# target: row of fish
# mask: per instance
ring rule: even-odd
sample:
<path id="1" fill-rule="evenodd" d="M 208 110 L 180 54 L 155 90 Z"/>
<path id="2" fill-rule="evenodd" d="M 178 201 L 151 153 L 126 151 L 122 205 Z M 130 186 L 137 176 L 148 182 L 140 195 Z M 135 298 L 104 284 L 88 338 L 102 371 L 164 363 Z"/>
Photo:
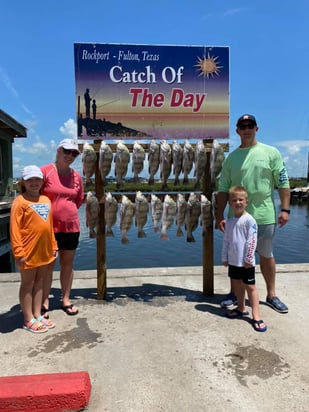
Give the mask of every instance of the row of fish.
<path id="1" fill-rule="evenodd" d="M 166 194 L 162 201 L 156 194 L 151 194 L 150 205 L 145 195 L 139 191 L 135 194 L 135 200 L 133 203 L 126 195 L 122 195 L 119 211 L 119 218 L 121 234 L 121 242 L 125 244 L 129 243 L 128 233 L 134 222 L 137 229 L 137 235 L 139 239 L 147 236 L 143 228 L 147 222 L 149 210 L 151 212 L 151 216 L 154 232 L 160 232 L 160 238 L 164 240 L 169 240 L 168 231 L 175 222 L 177 227 L 176 232 L 176 236 L 184 236 L 183 229 L 186 229 L 186 237 L 188 242 L 195 242 L 193 232 L 197 229 L 198 225 L 202 225 L 202 232 L 203 236 L 207 235 L 208 229 L 213 223 L 213 213 L 215 197 L 211 201 L 203 194 L 199 195 L 191 192 L 187 200 L 183 194 L 178 193 L 175 201 L 170 195 Z M 100 207 L 99 202 L 95 194 L 89 191 L 86 197 L 86 224 L 89 230 L 89 235 L 92 239 L 96 237 L 96 231 L 99 221 L 99 211 Z M 105 196 L 105 206 L 104 213 L 106 232 L 106 236 L 114 236 L 113 231 L 113 227 L 117 221 L 118 205 L 117 199 L 109 192 Z"/>
<path id="2" fill-rule="evenodd" d="M 189 184 L 189 178 L 188 177 L 194 166 L 194 174 L 196 181 L 195 188 L 199 187 L 201 182 L 205 175 L 208 160 L 206 147 L 202 141 L 198 141 L 194 149 L 187 139 L 183 146 L 175 140 L 172 145 L 163 140 L 158 143 L 154 139 L 149 144 L 148 158 L 148 171 L 149 177 L 148 181 L 150 185 L 154 185 L 154 177 L 159 170 L 162 183 L 162 190 L 168 190 L 167 183 L 172 171 L 174 175 L 174 185 L 178 185 L 180 181 L 180 176 L 183 172 L 183 184 Z M 113 161 L 116 164 L 114 169 L 117 188 L 123 187 L 124 183 L 124 179 L 127 174 L 131 157 L 128 147 L 122 142 L 117 143 L 115 156 L 113 155 L 111 147 L 102 139 L 100 146 L 98 158 L 94 148 L 90 143 L 84 142 L 82 154 L 83 173 L 86 179 L 86 186 L 92 183 L 91 178 L 95 173 L 97 165 L 104 185 L 106 184 L 106 179 L 111 170 Z M 221 170 L 224 159 L 224 152 L 222 146 L 214 139 L 211 151 L 209 165 L 212 183 L 214 183 Z M 143 171 L 146 158 L 146 153 L 144 147 L 136 141 L 133 146 L 132 159 L 132 163 L 133 181 L 138 182 L 139 178 L 139 174 Z"/>

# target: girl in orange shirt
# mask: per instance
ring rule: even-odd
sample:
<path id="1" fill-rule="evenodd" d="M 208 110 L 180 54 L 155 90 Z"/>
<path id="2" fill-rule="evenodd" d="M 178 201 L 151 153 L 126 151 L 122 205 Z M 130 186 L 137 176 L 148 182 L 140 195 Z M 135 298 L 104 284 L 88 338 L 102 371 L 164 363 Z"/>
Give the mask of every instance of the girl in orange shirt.
<path id="1" fill-rule="evenodd" d="M 28 331 L 35 333 L 42 333 L 56 326 L 52 321 L 41 316 L 41 307 L 43 292 L 43 278 L 49 269 L 49 265 L 53 265 L 55 259 L 57 255 L 57 244 L 54 236 L 51 209 L 51 202 L 47 197 L 39 194 L 43 183 L 43 176 L 39 167 L 31 165 L 23 168 L 22 178 L 20 182 L 21 190 L 21 194 L 16 197 L 12 204 L 10 223 L 10 232 L 12 248 L 16 263 L 21 275 L 21 281 L 19 293 L 19 299 L 24 318 L 23 328 Z"/>

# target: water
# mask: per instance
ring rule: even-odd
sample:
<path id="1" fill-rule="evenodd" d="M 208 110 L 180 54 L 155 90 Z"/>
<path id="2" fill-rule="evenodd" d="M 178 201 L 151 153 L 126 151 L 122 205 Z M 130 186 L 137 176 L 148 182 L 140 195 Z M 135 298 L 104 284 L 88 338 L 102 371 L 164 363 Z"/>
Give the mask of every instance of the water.
<path id="1" fill-rule="evenodd" d="M 176 236 L 176 223 L 168 232 L 170 240 L 166 241 L 159 239 L 159 233 L 154 233 L 150 214 L 147 223 L 144 229 L 148 238 L 137 238 L 137 232 L 134 224 L 128 234 L 130 242 L 126 245 L 122 245 L 118 219 L 113 229 L 115 238 L 106 237 L 106 251 L 107 269 L 113 269 L 159 267 L 195 266 L 202 266 L 202 235 L 201 226 L 193 233 L 196 243 L 187 243 L 186 238 L 186 232 L 182 238 Z M 282 228 L 277 228 L 274 243 L 274 253 L 278 264 L 299 263 L 309 263 L 309 209 L 306 201 L 296 202 L 291 207 L 290 222 Z M 80 208 L 81 226 L 80 244 L 76 254 L 74 266 L 76 270 L 96 270 L 96 239 L 90 239 L 85 222 L 85 209 L 84 205 Z M 214 265 L 221 265 L 221 257 L 222 233 L 214 229 Z M 281 207 L 277 194 L 275 198 L 276 206 Z M 57 271 L 60 268 L 57 262 Z"/>

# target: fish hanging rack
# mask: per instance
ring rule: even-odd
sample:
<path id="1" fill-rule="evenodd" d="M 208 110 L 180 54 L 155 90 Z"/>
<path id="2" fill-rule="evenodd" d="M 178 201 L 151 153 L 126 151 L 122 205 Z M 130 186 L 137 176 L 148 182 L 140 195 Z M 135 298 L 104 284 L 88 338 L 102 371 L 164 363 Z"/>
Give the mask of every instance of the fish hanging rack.
<path id="1" fill-rule="evenodd" d="M 132 179 L 134 178 L 123 177 L 123 183 L 120 188 L 116 182 L 116 177 L 114 178 L 110 175 L 106 177 L 106 181 L 104 185 L 105 191 L 110 192 L 116 198 L 118 202 L 121 202 L 121 195 L 126 195 L 130 200 L 134 200 L 135 195 L 137 191 L 141 191 L 146 196 L 154 193 L 162 199 L 167 194 L 174 198 L 179 193 L 183 193 L 187 198 L 191 192 L 203 194 L 202 185 L 202 181 L 198 184 L 194 186 L 195 178 L 190 178 L 186 184 L 178 177 L 178 184 L 171 176 L 166 183 L 166 187 L 158 187 L 162 179 L 153 179 L 152 184 L 144 177 L 139 176 L 137 180 Z M 102 140 L 96 140 L 91 144 L 99 158 L 99 151 Z M 133 162 L 133 151 L 134 143 L 126 143 L 122 141 L 127 148 L 131 156 L 132 154 L 131 162 Z M 96 191 L 93 182 L 90 183 L 86 181 L 85 187 L 85 191 Z M 145 151 L 144 155 L 146 160 L 150 143 L 143 143 L 137 142 L 142 146 Z M 111 143 L 107 142 L 115 157 L 117 150 L 117 143 Z M 213 141 L 204 140 L 204 144 L 207 150 L 211 151 Z M 219 143 L 225 153 L 229 150 L 229 143 Z M 83 143 L 79 143 L 80 152 L 83 152 Z M 196 143 L 190 143 L 194 152 L 195 152 Z M 171 168 L 173 168 L 173 158 L 172 160 L 172 164 Z M 141 174 L 142 170 L 138 173 Z"/>
<path id="2" fill-rule="evenodd" d="M 106 300 L 107 290 L 106 246 L 106 232 L 104 212 L 105 208 L 104 200 L 105 198 L 105 188 L 101 176 L 98 165 L 99 158 L 98 154 L 102 140 L 95 140 L 91 143 L 97 154 L 97 166 L 95 172 L 95 193 L 100 202 L 99 221 L 97 229 L 97 300 Z M 213 224 L 209 228 L 207 236 L 203 237 L 203 294 L 210 296 L 214 294 L 214 274 L 213 255 L 214 251 L 213 230 Z M 203 141 L 207 154 L 207 162 L 204 175 L 200 185 L 201 189 L 193 192 L 206 195 L 208 199 L 212 198 L 213 189 L 211 180 L 210 161 L 210 157 L 213 144 L 213 139 L 205 139 Z M 114 192 L 118 202 L 123 194 L 133 199 L 135 196 L 136 192 Z M 178 191 L 173 191 L 155 192 L 150 192 L 162 196 L 169 194 L 177 196 Z M 224 152 L 228 152 L 229 148 L 228 143 L 220 143 Z M 127 147 L 132 154 L 134 143 L 126 143 L 122 141 Z M 142 145 L 146 153 L 150 145 L 146 143 L 138 143 Z M 114 153 L 118 144 L 108 143 Z M 81 153 L 83 149 L 83 144 L 79 144 Z M 192 144 L 194 150 L 196 145 Z"/>
<path id="3" fill-rule="evenodd" d="M 103 139 L 101 140 L 94 140 L 92 144 L 94 148 L 97 152 L 99 151 L 101 142 Z M 220 143 L 221 147 L 223 148 L 224 152 L 228 152 L 229 150 L 229 143 Z M 113 152 L 115 152 L 117 147 L 117 143 L 110 143 L 107 139 L 106 141 L 111 148 Z M 127 147 L 132 154 L 134 143 L 125 143 L 125 141 L 121 140 Z M 213 140 L 206 139 L 205 141 L 204 139 L 204 143 L 206 147 L 211 148 L 212 146 Z M 141 142 L 137 141 L 146 151 L 149 149 L 150 143 L 145 143 Z M 79 143 L 79 148 L 81 152 L 83 148 L 83 143 Z M 196 143 L 191 143 L 192 146 L 195 150 Z M 157 143 L 161 142 L 159 141 L 159 139 Z"/>

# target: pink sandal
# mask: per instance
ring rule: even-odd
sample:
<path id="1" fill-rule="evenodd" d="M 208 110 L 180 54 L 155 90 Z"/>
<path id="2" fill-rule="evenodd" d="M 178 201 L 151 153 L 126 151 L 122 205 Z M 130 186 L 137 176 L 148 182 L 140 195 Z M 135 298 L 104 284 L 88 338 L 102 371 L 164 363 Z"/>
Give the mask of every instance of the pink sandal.
<path id="1" fill-rule="evenodd" d="M 38 321 L 44 326 L 48 329 L 50 329 L 55 328 L 56 324 L 49 319 L 47 319 L 43 316 L 41 316 L 37 318 L 37 322 Z"/>
<path id="2" fill-rule="evenodd" d="M 39 321 L 34 318 L 32 320 L 25 323 L 24 322 L 23 329 L 33 333 L 35 333 L 39 334 L 44 333 L 48 331 L 47 327 L 45 326 Z"/>

